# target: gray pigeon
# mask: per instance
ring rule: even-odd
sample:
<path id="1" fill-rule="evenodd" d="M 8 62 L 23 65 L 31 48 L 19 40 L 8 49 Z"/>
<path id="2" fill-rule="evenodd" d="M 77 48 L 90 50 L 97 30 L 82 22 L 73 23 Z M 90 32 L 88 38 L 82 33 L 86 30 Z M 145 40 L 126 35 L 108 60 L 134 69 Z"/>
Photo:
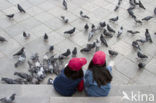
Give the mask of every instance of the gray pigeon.
<path id="1" fill-rule="evenodd" d="M 102 34 L 101 33 L 100 39 L 102 44 L 104 44 L 107 48 L 108 46 L 107 42 Z"/>
<path id="2" fill-rule="evenodd" d="M 49 77 L 48 82 L 47 84 L 52 85 L 53 85 L 53 81 L 54 81 L 51 77 L 50 79 Z"/>
<path id="3" fill-rule="evenodd" d="M 22 13 L 26 13 L 26 11 L 18 4 L 17 6 L 19 11 Z"/>
<path id="4" fill-rule="evenodd" d="M 154 14 L 156 15 L 156 7 L 154 10 Z"/>
<path id="5" fill-rule="evenodd" d="M 114 22 L 118 21 L 119 17 L 118 16 L 110 19 L 109 20 L 109 21 Z"/>
<path id="6" fill-rule="evenodd" d="M 140 62 L 138 65 L 139 69 L 141 69 L 145 67 L 145 64 Z"/>
<path id="7" fill-rule="evenodd" d="M 61 20 L 62 19 L 64 23 L 68 23 L 69 20 L 64 17 L 66 16 L 61 16 Z"/>
<path id="8" fill-rule="evenodd" d="M 23 32 L 23 36 L 26 40 L 27 39 L 30 37 L 30 34 L 28 34 L 25 32 Z"/>
<path id="9" fill-rule="evenodd" d="M 133 47 L 137 49 L 141 50 L 140 46 L 137 41 L 133 41 L 132 44 Z"/>
<path id="10" fill-rule="evenodd" d="M 146 9 L 140 0 L 139 0 L 139 4 L 138 2 L 140 8 L 144 9 L 145 10 Z"/>
<path id="11" fill-rule="evenodd" d="M 86 15 L 83 14 L 83 11 L 80 11 L 80 16 L 83 18 L 90 19 L 90 17 Z"/>
<path id="12" fill-rule="evenodd" d="M 115 30 L 111 27 L 109 26 L 111 25 L 107 24 L 107 30 L 111 32 L 115 33 Z"/>
<path id="13" fill-rule="evenodd" d="M 13 103 L 13 102 L 15 99 L 16 94 L 15 93 L 13 94 L 9 97 L 5 97 L 0 99 L 1 102 L 4 103 Z"/>
<path id="14" fill-rule="evenodd" d="M 134 35 L 135 34 L 139 33 L 141 32 L 137 31 L 127 30 L 127 32 Z"/>
<path id="15" fill-rule="evenodd" d="M 118 30 L 117 38 L 118 38 L 122 35 L 123 31 L 123 27 L 121 25 L 119 32 Z"/>
<path id="16" fill-rule="evenodd" d="M 0 36 L 0 42 L 3 42 L 7 41 L 4 37 Z"/>
<path id="17" fill-rule="evenodd" d="M 10 19 L 12 19 L 14 16 L 14 14 L 8 14 L 10 15 L 5 15 Z"/>
<path id="18" fill-rule="evenodd" d="M 22 52 L 24 53 L 20 55 L 17 62 L 15 63 L 15 67 L 17 67 L 25 62 L 26 58 L 26 56 L 24 52 Z"/>
<path id="19" fill-rule="evenodd" d="M 152 19 L 154 17 L 152 16 L 146 16 L 148 17 L 144 17 L 142 20 L 144 21 L 148 21 Z"/>
<path id="20" fill-rule="evenodd" d="M 108 37 L 112 38 L 113 36 L 111 33 L 107 32 L 106 28 L 105 30 L 104 28 L 103 34 L 107 37 Z"/>
<path id="21" fill-rule="evenodd" d="M 23 54 L 24 53 L 24 49 L 26 48 L 23 48 L 25 47 L 21 48 L 18 52 L 13 55 L 14 56 L 19 56 Z"/>
<path id="22" fill-rule="evenodd" d="M 118 52 L 112 50 L 108 50 L 108 53 L 112 56 L 117 56 L 118 54 Z"/>
<path id="23" fill-rule="evenodd" d="M 88 24 L 85 24 L 84 29 L 87 31 L 89 28 Z"/>
<path id="24" fill-rule="evenodd" d="M 68 9 L 66 0 L 63 0 L 63 5 L 66 11 Z"/>
<path id="25" fill-rule="evenodd" d="M 146 41 L 148 41 L 152 43 L 153 42 L 150 34 L 148 29 L 146 29 L 145 33 Z"/>
<path id="26" fill-rule="evenodd" d="M 72 52 L 72 57 L 76 57 L 77 53 L 77 48 L 75 46 Z"/>
<path id="27" fill-rule="evenodd" d="M 1 81 L 2 81 L 8 84 L 18 84 L 15 80 L 8 78 L 3 78 L 2 76 Z"/>
<path id="28" fill-rule="evenodd" d="M 30 82 L 30 80 L 31 82 L 33 77 L 30 75 L 26 73 L 19 72 L 15 72 L 14 75 L 18 76 L 24 79 L 25 79 Z"/>
<path id="29" fill-rule="evenodd" d="M 71 53 L 70 49 L 67 49 L 67 51 L 61 54 L 62 56 L 67 57 L 71 54 Z"/>
<path id="30" fill-rule="evenodd" d="M 147 56 L 139 51 L 138 50 L 137 55 L 138 57 L 142 59 L 147 58 L 149 57 Z"/>
<path id="31" fill-rule="evenodd" d="M 70 35 L 74 33 L 76 29 L 75 27 L 72 29 L 64 32 L 64 34 L 70 34 Z"/>

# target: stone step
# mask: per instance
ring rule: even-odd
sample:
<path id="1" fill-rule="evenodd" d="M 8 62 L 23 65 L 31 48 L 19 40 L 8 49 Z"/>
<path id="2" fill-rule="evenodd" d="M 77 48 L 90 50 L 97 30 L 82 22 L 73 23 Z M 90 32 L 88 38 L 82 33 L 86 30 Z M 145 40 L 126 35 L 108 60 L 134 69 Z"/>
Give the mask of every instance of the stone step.
<path id="1" fill-rule="evenodd" d="M 111 96 L 109 97 L 51 97 L 50 99 L 50 103 L 122 103 L 121 98 L 120 96 Z"/>
<path id="2" fill-rule="evenodd" d="M 12 85 L 4 84 L 0 84 L 0 97 L 3 97 L 9 95 L 16 92 L 17 96 L 26 97 L 33 97 L 31 96 L 36 97 L 60 97 L 60 96 L 51 85 Z M 138 93 L 139 92 L 149 94 L 149 93 L 152 94 L 156 94 L 156 90 L 155 85 L 143 85 L 145 86 L 141 85 L 112 85 L 111 92 L 110 90 L 109 96 L 121 96 L 123 95 L 123 91 L 127 93 L 128 94 L 130 94 L 132 92 Z M 73 95 L 75 97 L 85 97 L 85 93 L 83 92 L 78 92 Z"/>

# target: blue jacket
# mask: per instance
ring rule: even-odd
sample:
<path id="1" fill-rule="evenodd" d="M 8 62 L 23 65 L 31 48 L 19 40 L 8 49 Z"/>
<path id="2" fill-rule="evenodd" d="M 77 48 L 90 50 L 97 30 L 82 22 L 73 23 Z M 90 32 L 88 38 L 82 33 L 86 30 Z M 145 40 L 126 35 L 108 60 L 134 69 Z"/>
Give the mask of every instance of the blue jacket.
<path id="1" fill-rule="evenodd" d="M 78 84 L 79 84 L 82 79 L 83 81 L 83 78 L 79 79 L 73 80 L 69 78 L 64 74 L 64 70 L 62 70 L 60 74 L 56 77 L 53 84 L 54 84 L 54 87 L 56 91 L 60 94 L 64 96 L 72 96 L 77 90 Z"/>
<path id="2" fill-rule="evenodd" d="M 111 88 L 111 84 L 109 83 L 108 83 L 105 85 L 101 85 L 101 87 L 98 87 L 97 83 L 95 82 L 97 81 L 93 81 L 93 75 L 91 70 L 87 70 L 85 74 L 84 83 L 85 87 L 85 91 L 88 96 L 93 96 L 97 97 L 102 96 L 107 96 L 108 95 Z M 109 65 L 107 68 L 110 72 L 111 74 L 112 69 Z"/>

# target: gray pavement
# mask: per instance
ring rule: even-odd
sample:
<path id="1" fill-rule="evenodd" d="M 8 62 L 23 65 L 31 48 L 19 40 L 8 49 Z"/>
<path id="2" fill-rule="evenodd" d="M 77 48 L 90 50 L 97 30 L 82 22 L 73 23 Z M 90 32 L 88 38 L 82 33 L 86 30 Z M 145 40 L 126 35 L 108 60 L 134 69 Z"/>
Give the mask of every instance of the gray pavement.
<path id="1" fill-rule="evenodd" d="M 143 25 L 136 25 L 134 21 L 127 13 L 127 9 L 129 6 L 129 0 L 123 0 L 119 9 L 119 11 L 115 12 L 113 11 L 118 1 L 119 0 L 67 0 L 69 8 L 66 12 L 62 6 L 62 0 L 0 0 L 0 35 L 6 38 L 9 42 L 0 43 L 0 77 L 9 77 L 14 78 L 16 77 L 12 74 L 16 71 L 23 72 L 28 72 L 28 67 L 27 63 L 17 68 L 14 67 L 14 63 L 16 62 L 16 58 L 13 58 L 12 55 L 21 48 L 25 46 L 26 50 L 27 60 L 29 60 L 31 55 L 38 52 L 41 59 L 51 44 L 55 46 L 54 53 L 59 54 L 63 52 L 68 48 L 72 50 L 75 46 L 79 50 L 84 47 L 88 41 L 88 33 L 84 32 L 83 28 L 86 22 L 90 25 L 93 23 L 97 26 L 100 21 L 105 21 L 111 25 L 117 32 L 121 26 L 125 27 L 121 38 L 117 39 L 115 34 L 112 39 L 107 39 L 109 47 L 101 46 L 99 50 L 106 52 L 108 62 L 112 60 L 115 61 L 115 66 L 113 69 L 113 80 L 112 85 L 156 85 L 156 67 L 155 69 L 156 61 L 156 35 L 154 35 L 156 24 L 156 15 L 152 20 L 148 22 L 144 22 Z M 149 58 L 142 62 L 146 63 L 146 67 L 142 70 L 138 69 L 137 65 L 139 61 L 136 59 L 137 55 L 136 52 L 131 45 L 132 41 L 139 38 L 144 38 L 145 28 L 148 28 L 151 34 L 154 43 L 145 43 L 141 48 L 143 52 L 149 56 Z M 138 18 L 141 19 L 146 16 L 154 15 L 153 11 L 156 6 L 156 0 L 141 0 L 145 6 L 147 10 L 143 10 L 137 7 L 138 8 L 134 11 Z M 72 37 L 66 37 L 63 32 L 76 26 L 76 31 Z M 79 52 L 77 57 L 86 57 L 89 63 L 94 53 L 94 50 L 89 53 L 83 54 Z M 119 55 L 114 58 L 109 57 L 108 53 L 108 49 L 112 49 L 118 51 Z M 82 20 L 79 15 L 80 9 L 91 18 L 88 20 Z M 27 14 L 22 14 L 17 10 L 16 5 L 18 3 L 26 10 Z M 140 33 L 134 36 L 132 36 L 125 31 L 131 29 L 140 31 Z M 63 15 L 69 18 L 69 24 L 65 24 L 61 21 L 60 16 Z M 109 18 L 116 17 L 114 16 L 119 16 L 119 21 L 114 24 L 109 22 Z M 24 31 L 30 33 L 31 35 L 30 39 L 26 40 L 23 38 L 22 33 Z M 14 20 L 10 20 L 4 15 L 15 13 Z M 44 33 L 47 33 L 49 37 L 49 40 L 46 44 L 43 40 Z M 101 35 L 99 31 L 89 43 L 91 43 Z M 43 83 L 43 84 L 47 84 L 47 78 Z M 51 75 L 47 77 L 55 77 L 55 75 Z M 86 71 L 88 64 L 84 68 Z M 69 58 L 68 60 L 64 63 L 68 62 Z"/>

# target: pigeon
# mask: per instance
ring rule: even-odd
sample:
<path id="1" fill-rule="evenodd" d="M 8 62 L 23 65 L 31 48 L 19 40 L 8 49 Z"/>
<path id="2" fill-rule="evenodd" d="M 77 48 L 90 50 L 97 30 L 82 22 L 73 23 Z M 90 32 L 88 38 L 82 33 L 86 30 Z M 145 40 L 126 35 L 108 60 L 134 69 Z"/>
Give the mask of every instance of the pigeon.
<path id="1" fill-rule="evenodd" d="M 4 37 L 0 36 L 0 42 L 3 42 L 7 41 Z"/>
<path id="2" fill-rule="evenodd" d="M 26 59 L 26 56 L 24 52 L 22 52 L 24 53 L 20 55 L 17 62 L 15 63 L 15 67 L 18 67 L 19 65 L 24 63 Z"/>
<path id="3" fill-rule="evenodd" d="M 47 84 L 52 85 L 53 85 L 53 81 L 54 81 L 51 77 L 50 79 L 49 77 L 48 82 Z"/>
<path id="4" fill-rule="evenodd" d="M 2 76 L 1 81 L 3 81 L 8 84 L 16 84 L 18 83 L 14 80 L 9 78 L 3 78 Z"/>
<path id="5" fill-rule="evenodd" d="M 152 43 L 153 42 L 150 34 L 148 29 L 146 29 L 145 33 L 146 41 L 148 41 Z"/>
<path id="6" fill-rule="evenodd" d="M 44 38 L 43 36 L 45 42 L 46 41 L 48 40 L 48 36 L 45 32 Z"/>
<path id="7" fill-rule="evenodd" d="M 77 48 L 75 46 L 72 52 L 72 57 L 76 57 L 77 53 Z"/>
<path id="8" fill-rule="evenodd" d="M 141 50 L 140 46 L 137 41 L 133 41 L 132 44 L 133 47 L 137 49 Z"/>
<path id="9" fill-rule="evenodd" d="M 131 8 L 127 9 L 127 10 L 130 16 L 134 19 L 136 19 L 136 16 L 135 16 L 133 11 L 131 11 L 135 8 Z"/>
<path id="10" fill-rule="evenodd" d="M 118 16 L 110 19 L 109 20 L 109 21 L 114 22 L 118 21 L 119 17 Z"/>
<path id="11" fill-rule="evenodd" d="M 67 51 L 61 54 L 62 56 L 67 57 L 71 54 L 71 53 L 70 49 L 67 49 Z"/>
<path id="12" fill-rule="evenodd" d="M 139 7 L 145 10 L 146 9 L 140 0 L 139 0 L 139 4 L 138 2 Z"/>
<path id="13" fill-rule="evenodd" d="M 117 11 L 119 9 L 119 5 L 117 5 L 114 10 L 115 11 Z"/>
<path id="14" fill-rule="evenodd" d="M 17 6 L 19 11 L 22 13 L 26 13 L 26 11 L 18 4 Z"/>
<path id="15" fill-rule="evenodd" d="M 122 35 L 123 31 L 123 27 L 121 25 L 119 32 L 118 30 L 117 38 L 118 38 Z"/>
<path id="16" fill-rule="evenodd" d="M 148 21 L 152 19 L 154 17 L 152 16 L 146 16 L 148 17 L 144 17 L 142 20 L 144 21 Z"/>
<path id="17" fill-rule="evenodd" d="M 139 51 L 138 50 L 137 55 L 138 57 L 142 59 L 147 58 L 149 57 L 147 56 Z"/>
<path id="18" fill-rule="evenodd" d="M 107 32 L 106 28 L 105 30 L 104 28 L 103 34 L 108 37 L 112 38 L 113 36 L 111 33 Z"/>
<path id="19" fill-rule="evenodd" d="M 136 41 L 141 43 L 145 43 L 147 41 L 143 39 L 137 39 Z"/>
<path id="20" fill-rule="evenodd" d="M 135 34 L 139 33 L 141 32 L 137 31 L 127 30 L 127 32 L 134 35 Z"/>
<path id="21" fill-rule="evenodd" d="M 53 52 L 54 48 L 54 45 L 51 45 L 49 48 L 49 52 Z"/>
<path id="22" fill-rule="evenodd" d="M 88 35 L 88 41 L 90 41 L 93 37 L 95 33 L 93 30 L 91 30 Z"/>
<path id="23" fill-rule="evenodd" d="M 145 67 L 145 64 L 140 62 L 138 65 L 139 69 L 141 69 Z"/>
<path id="24" fill-rule="evenodd" d="M 129 0 L 129 4 L 133 6 L 135 6 L 136 5 L 135 0 Z"/>
<path id="25" fill-rule="evenodd" d="M 142 25 L 142 21 L 137 19 L 134 19 L 136 23 Z"/>
<path id="26" fill-rule="evenodd" d="M 63 5 L 66 11 L 68 9 L 66 0 L 63 0 Z"/>
<path id="27" fill-rule="evenodd" d="M 27 39 L 30 37 L 30 34 L 28 34 L 25 32 L 23 32 L 23 37 Z"/>
<path id="28" fill-rule="evenodd" d="M 24 53 L 24 49 L 26 48 L 23 48 L 25 47 L 21 48 L 18 52 L 13 55 L 14 56 L 19 56 L 23 54 Z"/>
<path id="29" fill-rule="evenodd" d="M 88 16 L 83 14 L 83 11 L 80 11 L 80 16 L 83 18 L 90 19 L 90 17 L 88 17 Z"/>
<path id="30" fill-rule="evenodd" d="M 100 22 L 99 24 L 101 28 L 104 28 L 106 25 L 106 23 L 104 22 Z"/>
<path id="31" fill-rule="evenodd" d="M 100 39 L 102 44 L 104 44 L 107 48 L 108 46 L 107 42 L 102 34 L 101 33 Z"/>
<path id="32" fill-rule="evenodd" d="M 96 42 L 91 43 L 93 44 L 89 43 L 91 44 L 87 44 L 87 47 L 92 49 L 96 47 Z"/>
<path id="33" fill-rule="evenodd" d="M 25 79 L 30 82 L 30 80 L 31 82 L 33 77 L 30 75 L 26 73 L 18 72 L 14 72 L 14 75 L 18 76 L 24 79 Z"/>
<path id="34" fill-rule="evenodd" d="M 91 50 L 91 48 L 85 47 L 86 48 L 82 48 L 80 51 L 81 53 L 86 52 L 90 52 Z"/>
<path id="35" fill-rule="evenodd" d="M 154 14 L 156 15 L 156 7 L 154 10 Z"/>
<path id="36" fill-rule="evenodd" d="M 9 97 L 5 97 L 0 99 L 1 102 L 4 103 L 13 103 L 13 102 L 15 99 L 16 94 L 15 93 L 13 94 Z"/>
<path id="37" fill-rule="evenodd" d="M 108 53 L 112 56 L 117 56 L 118 54 L 118 52 L 112 50 L 108 50 Z"/>
<path id="38" fill-rule="evenodd" d="M 64 32 L 64 34 L 70 34 L 70 35 L 74 33 L 76 28 L 75 27 L 72 29 Z"/>
<path id="39" fill-rule="evenodd" d="M 89 28 L 88 24 L 85 24 L 84 29 L 87 31 Z"/>
<path id="40" fill-rule="evenodd" d="M 66 16 L 61 16 L 62 19 L 64 23 L 68 23 L 69 20 L 64 17 Z"/>
<path id="41" fill-rule="evenodd" d="M 14 14 L 8 14 L 10 15 L 5 15 L 10 19 L 12 19 L 14 16 Z"/>
<path id="42" fill-rule="evenodd" d="M 111 32 L 115 33 L 115 30 L 111 29 L 113 28 L 111 27 L 107 24 L 107 30 Z"/>

